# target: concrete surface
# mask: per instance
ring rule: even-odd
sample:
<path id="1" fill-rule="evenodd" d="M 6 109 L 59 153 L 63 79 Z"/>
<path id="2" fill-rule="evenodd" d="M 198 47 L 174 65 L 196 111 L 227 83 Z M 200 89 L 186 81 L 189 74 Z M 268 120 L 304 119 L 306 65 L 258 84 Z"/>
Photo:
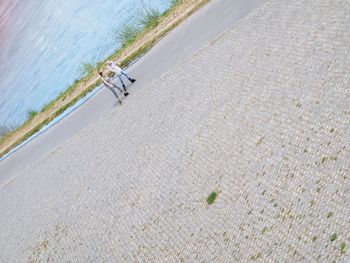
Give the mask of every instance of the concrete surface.
<path id="1" fill-rule="evenodd" d="M 346 0 L 286 1 L 270 0 L 234 25 L 220 37 L 143 88 L 135 89 L 122 107 L 118 107 L 81 131 L 44 158 L 23 171 L 12 181 L 3 187 L 0 198 L 0 262 L 287 262 L 349 262 L 350 231 L 350 126 L 350 38 L 349 25 L 350 3 Z M 213 190 L 219 194 L 213 205 L 206 205 L 206 198 Z"/>

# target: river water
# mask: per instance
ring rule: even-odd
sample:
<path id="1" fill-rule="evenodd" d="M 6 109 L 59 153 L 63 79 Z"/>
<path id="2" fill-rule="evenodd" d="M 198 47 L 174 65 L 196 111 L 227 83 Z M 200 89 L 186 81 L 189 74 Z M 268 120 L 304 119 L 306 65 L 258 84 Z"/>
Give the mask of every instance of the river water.
<path id="1" fill-rule="evenodd" d="M 55 98 L 83 74 L 81 69 L 83 63 L 90 63 L 95 64 L 114 52 L 120 45 L 117 38 L 117 33 L 126 23 L 136 23 L 137 18 L 144 10 L 152 8 L 162 12 L 170 7 L 170 1 L 166 0 L 106 0 L 102 1 L 94 0 L 0 0 L 0 126 L 15 126 L 21 124 L 26 119 L 28 110 L 39 111 L 46 104 Z"/>

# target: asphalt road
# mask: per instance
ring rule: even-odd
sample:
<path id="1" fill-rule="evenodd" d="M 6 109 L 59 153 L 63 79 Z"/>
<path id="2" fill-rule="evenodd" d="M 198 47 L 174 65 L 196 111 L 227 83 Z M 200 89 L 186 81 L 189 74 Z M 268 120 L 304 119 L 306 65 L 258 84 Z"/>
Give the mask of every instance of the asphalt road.
<path id="1" fill-rule="evenodd" d="M 208 44 L 250 12 L 265 2 L 264 0 L 212 0 L 209 4 L 193 15 L 169 34 L 135 64 L 131 66 L 128 70 L 129 75 L 136 78 L 137 82 L 128 88 L 131 94 L 127 99 L 132 101 L 132 92 L 142 92 L 143 86 L 166 72 L 172 67 L 195 53 L 202 47 Z M 47 131 L 34 139 L 2 161 L 0 161 L 0 185 L 3 185 L 15 178 L 18 173 L 29 166 L 34 165 L 44 156 L 54 151 L 63 143 L 109 111 L 115 107 L 120 107 L 116 102 L 114 96 L 107 89 L 103 89 L 84 104 Z"/>

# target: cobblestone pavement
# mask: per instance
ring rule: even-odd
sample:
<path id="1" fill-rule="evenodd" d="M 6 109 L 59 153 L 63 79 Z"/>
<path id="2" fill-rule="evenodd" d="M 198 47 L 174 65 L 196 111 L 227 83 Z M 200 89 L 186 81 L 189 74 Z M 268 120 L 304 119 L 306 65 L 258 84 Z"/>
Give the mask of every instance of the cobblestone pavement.
<path id="1" fill-rule="evenodd" d="M 26 171 L 2 189 L 0 205 L 0 262 L 250 262 L 345 262 L 350 259 L 350 74 L 350 1 L 344 0 L 286 1 L 270 1 L 250 14 L 209 45 L 143 89 L 131 94 L 124 103 Z M 206 204 L 206 198 L 213 190 L 219 194 L 212 205 Z"/>

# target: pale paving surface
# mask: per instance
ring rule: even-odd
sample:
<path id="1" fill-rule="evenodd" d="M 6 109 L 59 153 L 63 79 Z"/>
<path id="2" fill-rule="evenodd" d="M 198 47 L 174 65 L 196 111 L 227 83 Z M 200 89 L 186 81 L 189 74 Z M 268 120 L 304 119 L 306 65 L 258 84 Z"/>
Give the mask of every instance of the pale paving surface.
<path id="1" fill-rule="evenodd" d="M 346 0 L 314 1 L 271 1 L 252 13 L 207 47 L 145 88 L 130 95 L 124 105 L 85 130 L 16 178 L 2 189 L 0 207 L 0 262 L 46 261 L 55 262 L 330 262 L 341 262 L 350 259 L 350 75 L 350 2 Z M 219 192 L 216 202 L 209 207 L 204 200 L 213 189 Z M 331 242 L 331 236 L 335 232 L 338 238 Z M 345 249 L 340 248 L 344 241 Z"/>

